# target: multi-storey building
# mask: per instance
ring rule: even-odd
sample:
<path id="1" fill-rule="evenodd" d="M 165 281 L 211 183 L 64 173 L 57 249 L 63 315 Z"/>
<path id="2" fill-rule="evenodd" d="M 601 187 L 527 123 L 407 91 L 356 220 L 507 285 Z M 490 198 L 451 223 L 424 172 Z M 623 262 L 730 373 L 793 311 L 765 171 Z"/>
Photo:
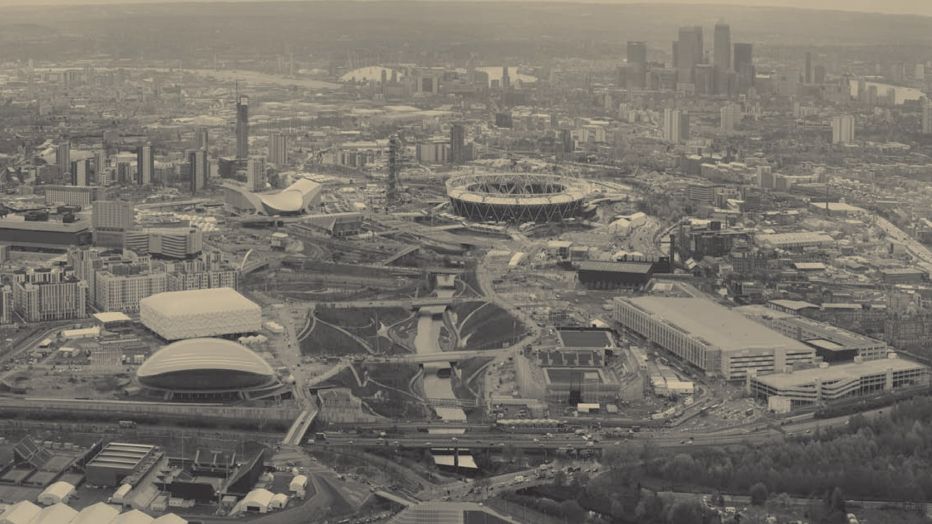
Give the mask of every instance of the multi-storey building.
<path id="1" fill-rule="evenodd" d="M 203 250 L 203 234 L 198 228 L 148 228 L 139 230 L 127 231 L 124 236 L 124 248 L 142 255 L 149 254 L 169 258 L 183 259 L 195 256 Z"/>
<path id="2" fill-rule="evenodd" d="M 92 217 L 94 244 L 98 246 L 113 247 L 122 247 L 125 233 L 133 228 L 135 218 L 134 207 L 131 202 L 121 201 L 96 201 L 93 206 Z"/>
<path id="3" fill-rule="evenodd" d="M 44 186 L 46 204 L 60 204 L 85 207 L 89 207 L 98 197 L 98 186 L 53 185 Z"/>
<path id="4" fill-rule="evenodd" d="M 795 366 L 812 365 L 816 351 L 811 347 L 792 339 L 715 302 L 701 298 L 645 297 L 615 299 L 614 319 L 627 329 L 641 336 L 710 376 L 720 376 L 728 380 L 744 380 L 747 376 L 792 370 Z"/>
<path id="5" fill-rule="evenodd" d="M 87 317 L 87 283 L 81 280 L 71 271 L 57 267 L 15 271 L 10 275 L 13 298 L 13 308 L 24 321 L 33 322 L 82 318 Z"/>

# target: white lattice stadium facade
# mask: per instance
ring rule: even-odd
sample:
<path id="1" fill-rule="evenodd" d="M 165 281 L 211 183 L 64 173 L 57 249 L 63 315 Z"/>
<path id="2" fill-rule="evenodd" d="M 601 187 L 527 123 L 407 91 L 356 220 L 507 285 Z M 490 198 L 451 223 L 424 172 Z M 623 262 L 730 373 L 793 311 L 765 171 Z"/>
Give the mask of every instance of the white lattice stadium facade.
<path id="1" fill-rule="evenodd" d="M 556 175 L 516 173 L 474 173 L 451 177 L 446 184 L 447 193 L 454 213 L 473 221 L 487 221 L 516 223 L 533 222 L 555 222 L 578 216 L 582 214 L 589 187 L 585 181 Z"/>
<path id="2" fill-rule="evenodd" d="M 261 329 L 261 307 L 240 294 L 231 288 L 206 289 L 160 293 L 140 300 L 140 319 L 145 326 L 167 341 L 257 332 Z"/>

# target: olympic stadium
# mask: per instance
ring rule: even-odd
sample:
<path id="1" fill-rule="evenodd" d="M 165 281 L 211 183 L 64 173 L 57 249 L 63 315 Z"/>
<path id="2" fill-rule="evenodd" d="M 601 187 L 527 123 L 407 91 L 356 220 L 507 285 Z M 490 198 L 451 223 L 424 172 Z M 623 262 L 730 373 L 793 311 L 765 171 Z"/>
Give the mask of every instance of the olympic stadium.
<path id="1" fill-rule="evenodd" d="M 139 386 L 167 400 L 214 400 L 253 399 L 281 393 L 283 386 L 278 379 L 274 370 L 263 358 L 248 348 L 234 341 L 216 338 L 196 338 L 179 341 L 165 346 L 149 357 L 137 370 L 136 379 Z"/>
<path id="2" fill-rule="evenodd" d="M 582 180 L 549 174 L 501 173 L 475 173 L 451 177 L 446 183 L 446 191 L 454 213 L 473 221 L 482 222 L 488 221 L 517 223 L 534 222 L 554 222 L 580 216 L 585 213 L 585 200 L 590 191 L 588 183 Z"/>

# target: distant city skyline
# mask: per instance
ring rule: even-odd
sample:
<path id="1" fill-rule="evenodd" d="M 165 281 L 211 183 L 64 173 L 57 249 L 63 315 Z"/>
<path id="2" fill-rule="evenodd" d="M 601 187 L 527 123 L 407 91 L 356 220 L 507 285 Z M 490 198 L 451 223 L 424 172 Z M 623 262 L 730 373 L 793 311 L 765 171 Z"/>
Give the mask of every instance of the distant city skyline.
<path id="1" fill-rule="evenodd" d="M 667 4 L 725 6 L 797 8 L 821 10 L 834 10 L 888 14 L 914 14 L 932 17 L 932 3 L 921 0 L 887 0 L 882 2 L 878 0 L 700 0 L 665 0 L 661 2 L 646 2 L 642 0 L 504 0 L 510 2 L 594 3 L 601 4 L 648 4 L 652 5 Z M 312 2 L 318 0 L 199 0 L 193 1 L 187 0 L 0 0 L 0 6 L 36 6 L 47 5 L 60 6 L 101 5 L 174 3 L 261 2 Z M 444 2 L 467 1 L 483 2 L 503 0 L 414 0 L 415 1 L 435 1 Z"/>

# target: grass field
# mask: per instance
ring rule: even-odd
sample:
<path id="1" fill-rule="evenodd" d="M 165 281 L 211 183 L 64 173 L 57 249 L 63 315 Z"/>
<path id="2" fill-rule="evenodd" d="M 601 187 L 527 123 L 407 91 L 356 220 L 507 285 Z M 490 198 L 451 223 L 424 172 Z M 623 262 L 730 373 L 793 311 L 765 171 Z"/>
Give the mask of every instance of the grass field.
<path id="1" fill-rule="evenodd" d="M 347 368 L 326 382 L 330 385 L 349 388 L 353 394 L 363 400 L 376 414 L 390 418 L 421 419 L 429 418 L 431 413 L 429 409 L 410 395 L 408 385 L 420 368 L 415 364 L 377 363 L 371 364 L 353 365 L 360 378 L 368 376 L 369 380 L 364 386 L 359 386 L 352 371 Z"/>
<path id="2" fill-rule="evenodd" d="M 525 334 L 525 328 L 521 322 L 497 305 L 490 303 L 486 303 L 468 318 L 464 317 L 457 318 L 459 322 L 466 322 L 460 326 L 460 334 L 466 344 L 460 349 L 474 350 L 495 349 L 510 345 L 518 341 Z"/>
<path id="3" fill-rule="evenodd" d="M 388 326 L 411 316 L 411 312 L 404 309 L 395 307 L 379 308 L 337 308 L 319 307 L 314 310 L 317 317 L 331 324 L 339 326 L 360 337 L 366 337 L 375 335 L 380 324 Z"/>
<path id="4" fill-rule="evenodd" d="M 321 322 L 316 322 L 313 328 L 304 339 L 299 342 L 302 355 L 312 356 L 339 356 L 361 354 L 367 354 L 366 349 L 357 341 L 336 329 Z"/>
<path id="5" fill-rule="evenodd" d="M 355 335 L 365 340 L 375 352 L 385 354 L 394 354 L 407 353 L 408 351 L 405 347 L 394 343 L 384 334 L 379 334 L 380 326 L 390 326 L 412 316 L 411 312 L 404 309 L 395 307 L 377 308 L 339 308 L 317 307 L 314 315 L 325 322 L 338 326 Z M 406 332 L 405 328 L 411 324 L 404 322 L 396 329 L 403 338 Z"/>

